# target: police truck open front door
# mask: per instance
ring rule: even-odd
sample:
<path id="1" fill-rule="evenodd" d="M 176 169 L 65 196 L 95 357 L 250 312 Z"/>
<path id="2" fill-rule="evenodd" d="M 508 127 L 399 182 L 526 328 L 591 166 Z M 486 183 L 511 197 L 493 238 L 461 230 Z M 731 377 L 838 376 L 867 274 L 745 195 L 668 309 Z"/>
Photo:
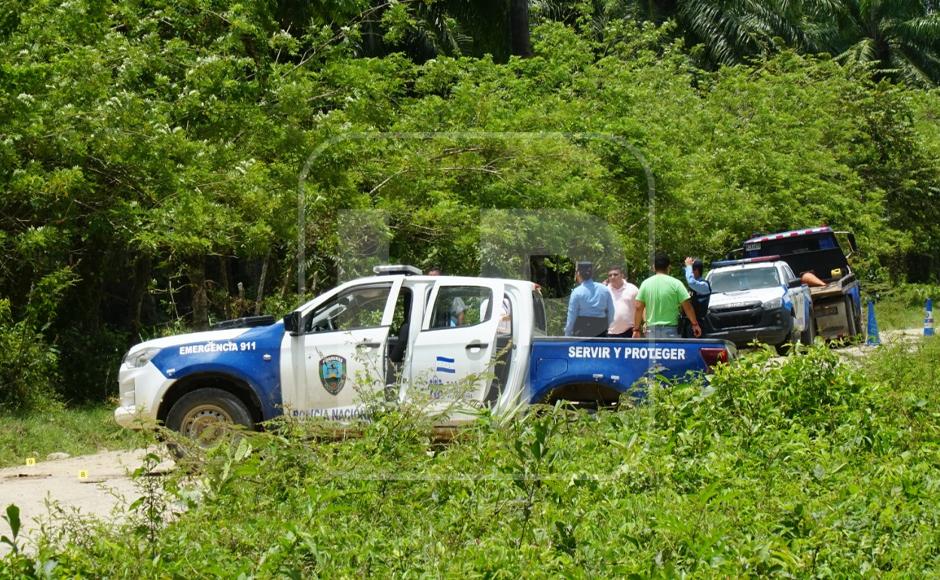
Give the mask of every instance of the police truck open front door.
<path id="1" fill-rule="evenodd" d="M 307 414 L 313 414 L 335 419 L 346 419 L 357 415 L 361 409 L 362 397 L 385 387 L 387 342 L 396 299 L 402 283 L 399 279 L 394 281 L 369 283 L 345 289 L 316 307 L 306 315 L 303 342 L 303 366 L 304 388 L 284 393 L 286 407 Z"/>
<path id="2" fill-rule="evenodd" d="M 435 285 L 430 295 L 421 330 L 414 344 L 411 357 L 411 386 L 416 389 L 426 384 L 432 399 L 439 398 L 452 403 L 455 397 L 468 401 L 478 402 L 483 399 L 492 379 L 492 365 L 496 346 L 497 332 L 504 289 L 502 283 L 468 278 L 466 283 L 456 282 Z"/>

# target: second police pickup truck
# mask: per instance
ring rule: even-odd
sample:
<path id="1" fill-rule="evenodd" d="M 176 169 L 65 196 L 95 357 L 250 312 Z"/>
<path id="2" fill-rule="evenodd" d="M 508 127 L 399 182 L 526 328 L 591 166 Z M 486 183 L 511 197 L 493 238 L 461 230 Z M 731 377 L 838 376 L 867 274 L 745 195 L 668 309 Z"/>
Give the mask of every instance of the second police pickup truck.
<path id="1" fill-rule="evenodd" d="M 466 389 L 457 397 L 464 411 L 448 415 L 446 426 L 470 420 L 473 408 L 487 407 L 497 414 L 511 413 L 524 404 L 565 400 L 583 404 L 611 404 L 641 379 L 652 374 L 675 378 L 705 370 L 736 355 L 735 347 L 725 340 L 568 338 L 547 336 L 545 307 L 536 285 L 526 281 L 475 277 L 425 276 L 410 266 L 377 267 L 377 275 L 345 283 L 303 305 L 279 321 L 267 316 L 224 322 L 211 331 L 167 337 L 137 344 L 125 356 L 119 371 L 120 406 L 114 413 L 119 425 L 136 429 L 159 422 L 194 438 L 219 420 L 251 427 L 282 414 L 344 421 L 366 414 L 363 391 L 403 402 L 421 397 L 442 402 L 453 396 L 450 386 L 461 385 Z"/>
<path id="2" fill-rule="evenodd" d="M 857 250 L 854 235 L 848 232 L 835 232 L 828 225 L 752 237 L 738 251 L 742 259 L 715 262 L 708 278 L 712 286 L 706 329 L 710 336 L 728 339 L 740 345 L 756 340 L 773 345 L 782 351 L 787 343 L 799 341 L 808 345 L 817 335 L 827 339 L 850 339 L 862 332 L 860 289 L 859 283 L 848 262 L 848 257 Z M 844 234 L 850 251 L 843 251 L 836 234 Z"/>
<path id="3" fill-rule="evenodd" d="M 743 251 L 744 258 L 774 257 L 787 263 L 795 274 L 803 280 L 808 273 L 814 280 L 815 284 L 809 284 L 815 333 L 826 339 L 850 339 L 862 333 L 860 284 L 847 259 L 858 250 L 854 234 L 850 232 L 837 232 L 826 226 L 815 227 L 753 237 L 744 242 Z M 840 236 L 846 244 L 840 244 Z"/>
<path id="4" fill-rule="evenodd" d="M 772 256 L 767 258 L 755 258 L 717 262 L 707 276 L 712 291 L 710 296 L 706 327 L 710 336 L 729 340 L 739 345 L 746 345 L 754 340 L 775 346 L 781 353 L 789 343 L 799 341 L 804 344 L 811 344 L 815 335 L 815 328 L 810 291 L 793 272 L 787 263 Z"/>

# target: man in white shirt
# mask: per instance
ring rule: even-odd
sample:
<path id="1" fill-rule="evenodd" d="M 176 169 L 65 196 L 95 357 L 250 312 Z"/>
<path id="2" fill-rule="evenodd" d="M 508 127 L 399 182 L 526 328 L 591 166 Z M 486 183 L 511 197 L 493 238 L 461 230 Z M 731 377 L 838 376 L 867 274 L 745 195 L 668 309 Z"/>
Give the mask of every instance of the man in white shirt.
<path id="1" fill-rule="evenodd" d="M 634 326 L 635 310 L 636 306 L 635 302 L 639 289 L 634 285 L 626 281 L 622 267 L 615 266 L 609 269 L 606 284 L 614 302 L 614 318 L 608 329 L 608 337 L 632 337 Z"/>

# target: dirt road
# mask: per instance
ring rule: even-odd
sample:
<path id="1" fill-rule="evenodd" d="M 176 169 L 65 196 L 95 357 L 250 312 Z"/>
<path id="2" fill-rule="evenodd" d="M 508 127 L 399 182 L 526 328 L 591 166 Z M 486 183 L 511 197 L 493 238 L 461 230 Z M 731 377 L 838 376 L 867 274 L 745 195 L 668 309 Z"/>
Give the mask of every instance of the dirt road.
<path id="1" fill-rule="evenodd" d="M 130 475 L 143 464 L 143 459 L 148 450 L 110 451 L 84 456 L 0 469 L 0 509 L 5 513 L 6 506 L 13 503 L 19 506 L 22 525 L 20 536 L 28 541 L 30 536 L 38 531 L 41 519 L 48 516 L 47 500 L 57 502 L 66 510 L 77 509 L 82 514 L 107 518 L 120 517 L 121 509 L 140 496 Z M 10 528 L 5 521 L 0 520 L 0 535 L 10 536 Z M 9 552 L 9 547 L 4 544 L 0 546 L 0 556 Z M 156 470 L 171 469 L 171 464 L 163 463 Z"/>

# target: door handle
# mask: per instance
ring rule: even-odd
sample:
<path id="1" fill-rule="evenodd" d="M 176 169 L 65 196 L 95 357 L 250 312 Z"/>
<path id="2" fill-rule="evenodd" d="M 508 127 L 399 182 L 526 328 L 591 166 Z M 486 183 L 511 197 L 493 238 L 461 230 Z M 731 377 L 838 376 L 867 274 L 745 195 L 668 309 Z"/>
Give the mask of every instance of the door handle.
<path id="1" fill-rule="evenodd" d="M 361 348 L 376 349 L 380 347 L 382 343 L 375 342 L 363 341 L 357 344 L 357 348 Z"/>
<path id="2" fill-rule="evenodd" d="M 467 350 L 476 349 L 483 349 L 489 347 L 488 343 L 474 342 L 466 345 L 465 349 Z"/>

